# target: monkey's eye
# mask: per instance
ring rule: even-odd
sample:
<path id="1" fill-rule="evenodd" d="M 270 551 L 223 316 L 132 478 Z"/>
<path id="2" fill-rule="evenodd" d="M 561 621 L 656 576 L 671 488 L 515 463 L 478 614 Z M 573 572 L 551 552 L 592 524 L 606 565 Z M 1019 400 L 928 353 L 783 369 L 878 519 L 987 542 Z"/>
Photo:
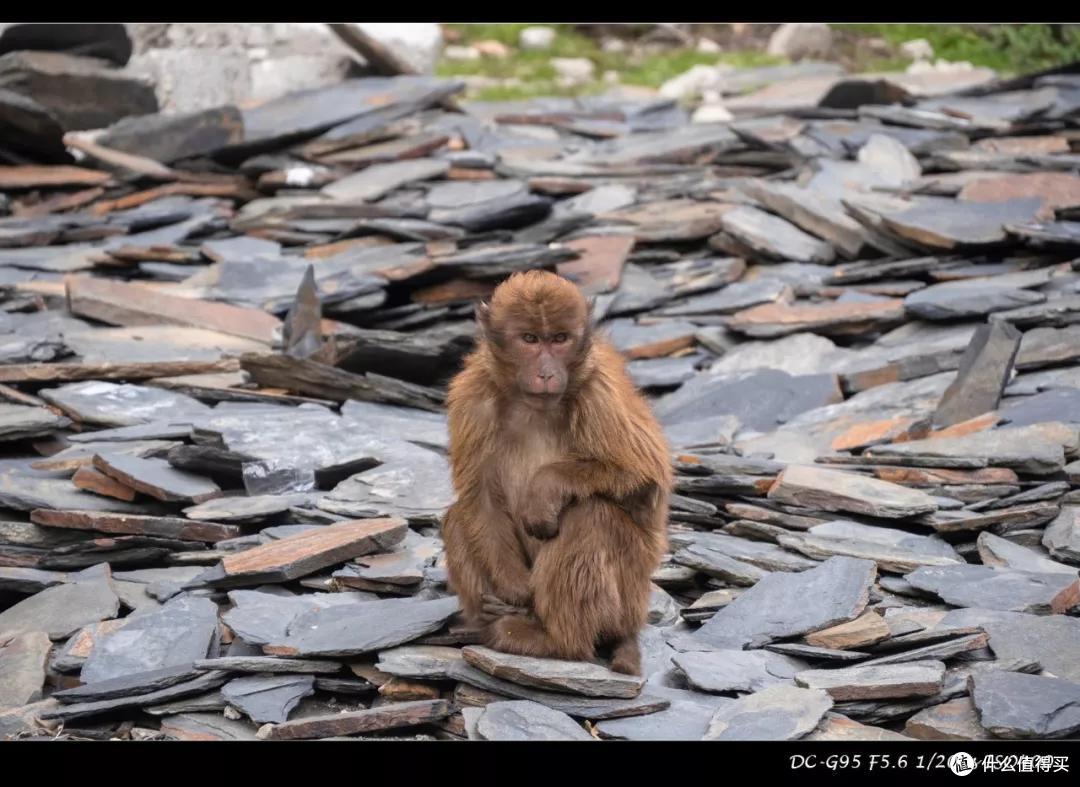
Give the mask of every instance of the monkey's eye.
<path id="1" fill-rule="evenodd" d="M 559 344 L 563 343 L 567 341 L 569 337 L 566 333 L 559 333 L 554 336 L 553 339 L 554 342 Z"/>
<path id="2" fill-rule="evenodd" d="M 535 334 L 529 333 L 525 333 L 522 337 L 525 342 L 530 344 L 538 342 L 538 338 Z"/>

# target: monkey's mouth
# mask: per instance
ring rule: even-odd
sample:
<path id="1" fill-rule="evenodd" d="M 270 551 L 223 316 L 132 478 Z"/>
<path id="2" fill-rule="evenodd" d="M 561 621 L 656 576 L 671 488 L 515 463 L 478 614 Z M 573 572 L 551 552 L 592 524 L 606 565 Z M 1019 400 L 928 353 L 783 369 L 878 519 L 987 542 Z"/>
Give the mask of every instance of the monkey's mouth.
<path id="1" fill-rule="evenodd" d="M 559 396 L 564 392 L 565 386 L 562 381 L 555 378 L 543 379 L 538 378 L 529 381 L 525 388 L 527 393 L 534 396 L 546 397 Z"/>
<path id="2" fill-rule="evenodd" d="M 557 390 L 553 391 L 539 391 L 531 390 L 524 392 L 523 398 L 525 402 L 539 409 L 548 408 L 558 403 L 561 399 L 564 392 L 561 387 Z"/>

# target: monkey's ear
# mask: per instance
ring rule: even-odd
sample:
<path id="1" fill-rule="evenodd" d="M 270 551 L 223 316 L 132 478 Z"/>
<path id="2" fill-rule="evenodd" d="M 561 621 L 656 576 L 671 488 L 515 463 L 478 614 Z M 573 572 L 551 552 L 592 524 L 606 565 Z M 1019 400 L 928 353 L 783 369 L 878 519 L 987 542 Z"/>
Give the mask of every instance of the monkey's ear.
<path id="1" fill-rule="evenodd" d="M 477 301 L 474 310 L 477 324 L 484 336 L 490 336 L 491 318 L 490 305 L 483 301 Z"/>
<path id="2" fill-rule="evenodd" d="M 596 314 L 597 304 L 597 296 L 592 296 L 587 299 L 587 303 L 586 324 L 590 330 L 596 326 L 598 322 L 598 319 Z"/>

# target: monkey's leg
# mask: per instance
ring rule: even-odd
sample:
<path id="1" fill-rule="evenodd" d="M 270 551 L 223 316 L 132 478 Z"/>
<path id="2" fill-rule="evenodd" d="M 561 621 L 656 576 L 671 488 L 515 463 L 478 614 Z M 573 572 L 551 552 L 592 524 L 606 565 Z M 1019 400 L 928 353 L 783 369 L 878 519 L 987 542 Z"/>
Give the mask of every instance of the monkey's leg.
<path id="1" fill-rule="evenodd" d="M 610 667 L 613 671 L 626 674 L 641 675 L 641 655 L 640 648 L 636 634 L 621 638 L 613 648 Z"/>
<path id="2" fill-rule="evenodd" d="M 501 618 L 493 627 L 493 647 L 512 653 L 576 660 L 595 660 L 595 645 L 604 638 L 619 642 L 620 666 L 633 667 L 632 646 L 621 643 L 636 636 L 647 617 L 652 554 L 651 542 L 622 509 L 600 498 L 590 498 L 570 505 L 563 514 L 559 535 L 539 548 L 532 570 L 532 586 L 536 618 Z"/>
<path id="3" fill-rule="evenodd" d="M 442 529 L 450 588 L 459 596 L 466 620 L 473 626 L 486 626 L 506 611 L 484 609 L 492 604 L 485 597 L 494 597 L 511 609 L 527 606 L 531 598 L 529 587 L 529 571 L 524 550 L 507 517 L 480 506 L 468 505 L 459 499 L 446 513 Z"/>

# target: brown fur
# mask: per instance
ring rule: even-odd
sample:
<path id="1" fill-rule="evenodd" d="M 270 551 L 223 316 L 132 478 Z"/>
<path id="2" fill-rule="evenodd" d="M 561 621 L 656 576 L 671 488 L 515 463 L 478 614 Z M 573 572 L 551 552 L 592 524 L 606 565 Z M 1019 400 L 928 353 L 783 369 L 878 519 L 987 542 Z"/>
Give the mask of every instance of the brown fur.
<path id="1" fill-rule="evenodd" d="M 536 271 L 512 276 L 495 290 L 490 307 L 477 311 L 483 331 L 478 346 L 449 388 L 450 461 L 457 498 L 442 522 L 450 586 L 459 595 L 467 619 L 484 627 L 488 645 L 510 653 L 594 661 L 597 646 L 612 645 L 612 668 L 625 672 L 640 673 L 637 635 L 647 619 L 651 577 L 666 546 L 667 497 L 672 482 L 668 446 L 651 411 L 628 377 L 621 355 L 604 339 L 590 335 L 587 303 L 574 285 L 552 273 Z M 561 393 L 535 395 L 526 386 L 546 375 L 560 381 Z M 529 330 L 542 337 L 538 343 L 521 338 Z"/>

